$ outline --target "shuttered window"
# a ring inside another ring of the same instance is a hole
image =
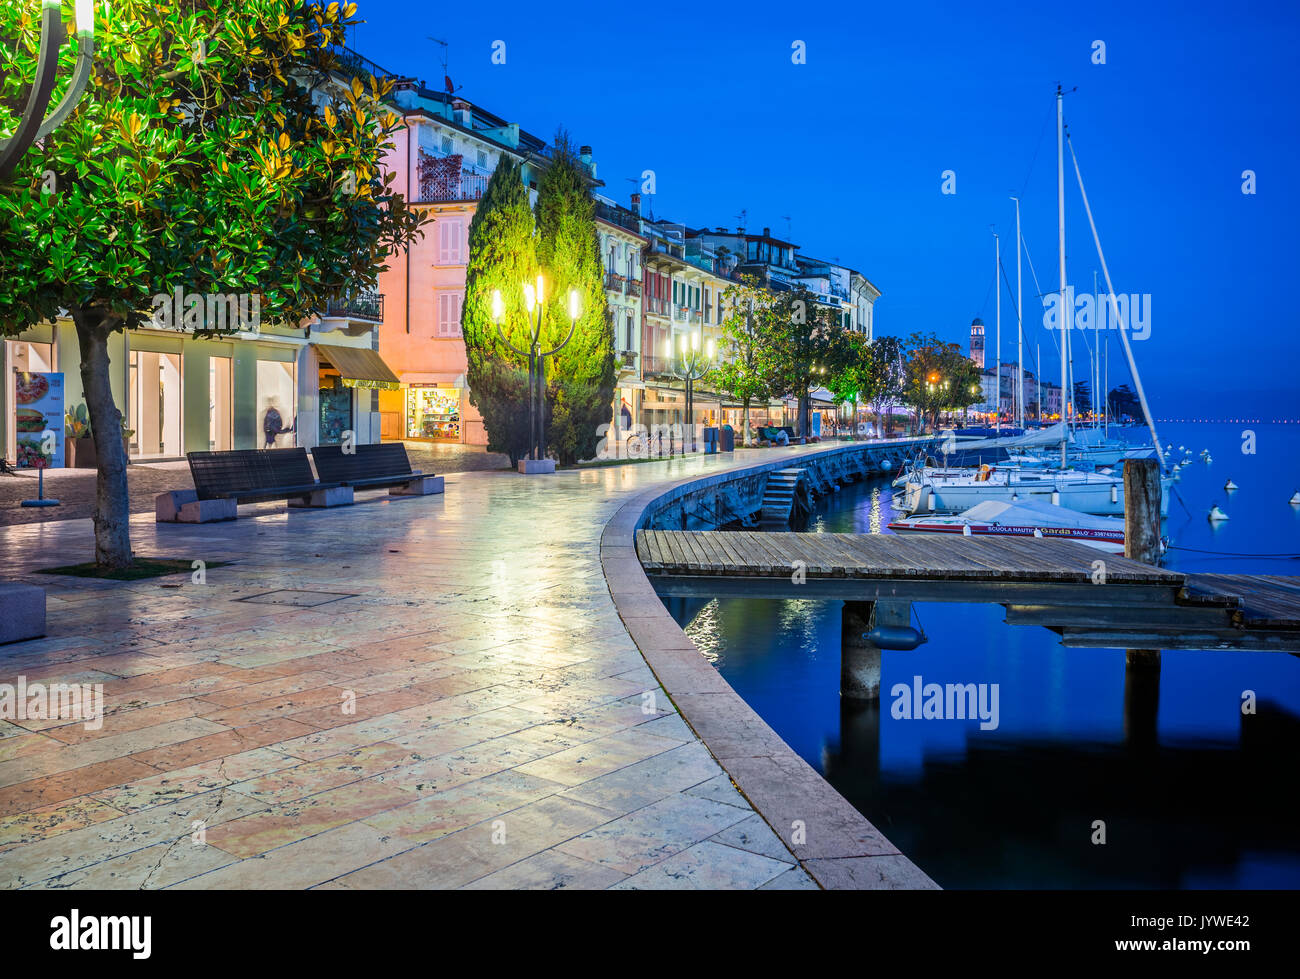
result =
[[[461,310],[463,298],[463,294],[459,292],[440,292],[438,296],[438,320],[437,335],[441,337],[453,337],[461,335]]]

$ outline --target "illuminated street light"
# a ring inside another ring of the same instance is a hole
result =
[[[21,158],[36,140],[46,137],[70,115],[87,88],[93,67],[94,33],[93,0],[76,0],[75,12],[78,55],[72,80],[63,98],[48,117],[44,116],[55,86],[62,29],[60,14],[60,0],[42,0],[41,36],[36,76],[30,88],[18,127],[10,138],[0,141],[0,180],[7,179],[15,170]]]
[[[545,305],[544,300],[545,292],[543,276],[538,275],[535,283],[525,281],[521,284],[524,302],[528,314],[529,338],[528,350],[523,350],[513,344],[504,334],[505,305],[500,290],[494,290],[491,299],[491,314],[501,340],[517,354],[527,358],[529,373],[529,460],[541,460],[545,458],[545,417],[544,406],[545,384],[545,360],[561,351],[571,339],[576,328],[576,321],[581,315],[581,297],[576,289],[569,289],[567,309],[571,323],[566,339],[551,350],[541,350],[541,335]]]
[[[713,367],[716,353],[715,344],[712,338],[703,343],[703,325],[698,333],[692,332],[688,340],[686,334],[678,334],[680,351],[675,351],[672,339],[667,340],[666,349],[670,364],[669,372],[685,383],[685,412],[686,426],[689,433],[689,448],[683,445],[684,453],[695,451],[693,410],[695,381],[702,379]]]

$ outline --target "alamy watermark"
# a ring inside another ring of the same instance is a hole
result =
[[[892,698],[891,717],[900,720],[926,719],[933,720],[972,720],[978,718],[981,730],[997,730],[1000,721],[999,700],[999,684],[949,683],[945,684],[925,683],[920,675],[914,675],[911,684],[897,683],[892,686],[890,692]]]
[[[1151,334],[1152,301],[1150,294],[1116,294],[1114,305],[1118,311],[1118,319],[1108,294],[1076,293],[1073,286],[1066,286],[1065,306],[1073,312],[1073,328],[1086,331],[1126,329],[1134,340],[1146,340]],[[1044,311],[1042,323],[1049,330],[1060,330],[1062,302],[1060,292],[1045,295],[1043,299]]]
[[[82,721],[87,730],[101,730],[104,718],[103,684],[28,683],[25,676],[19,675],[15,684],[0,684],[0,720],[17,721],[44,721],[49,720]]]
[[[156,294],[152,300],[152,315],[150,324],[153,328],[201,333],[211,333],[240,331],[257,333],[261,328],[261,296],[256,293],[187,293],[178,285],[171,294]]]

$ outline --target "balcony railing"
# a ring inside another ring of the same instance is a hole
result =
[[[640,221],[638,217],[628,210],[620,207],[608,205],[598,199],[595,203],[595,216],[617,226],[636,233],[640,234]]]
[[[625,277],[617,273],[607,273],[605,277],[605,290],[621,294],[625,292]]]
[[[619,362],[622,367],[628,369],[635,369],[636,364],[637,352],[630,350],[625,350],[618,353]]]
[[[668,316],[668,300],[662,297],[650,296],[643,299],[643,307],[646,312],[653,315]]]
[[[626,289],[626,293],[629,297],[640,298],[642,286],[640,281],[633,279],[628,279],[625,281]]]
[[[384,295],[375,293],[363,293],[353,296],[327,301],[326,316],[382,323],[384,318]]]
[[[421,177],[418,202],[427,203],[437,203],[471,201],[481,200],[485,192],[491,176],[463,170],[458,180],[451,181],[435,177]]]
[[[685,323],[699,324],[701,317],[700,311],[692,308],[674,304],[673,315],[674,322]]]

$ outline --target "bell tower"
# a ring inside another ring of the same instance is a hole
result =
[[[972,322],[970,329],[970,358],[978,368],[983,369],[985,365],[985,358],[984,354],[985,346],[985,328],[982,320],[977,316]]]

